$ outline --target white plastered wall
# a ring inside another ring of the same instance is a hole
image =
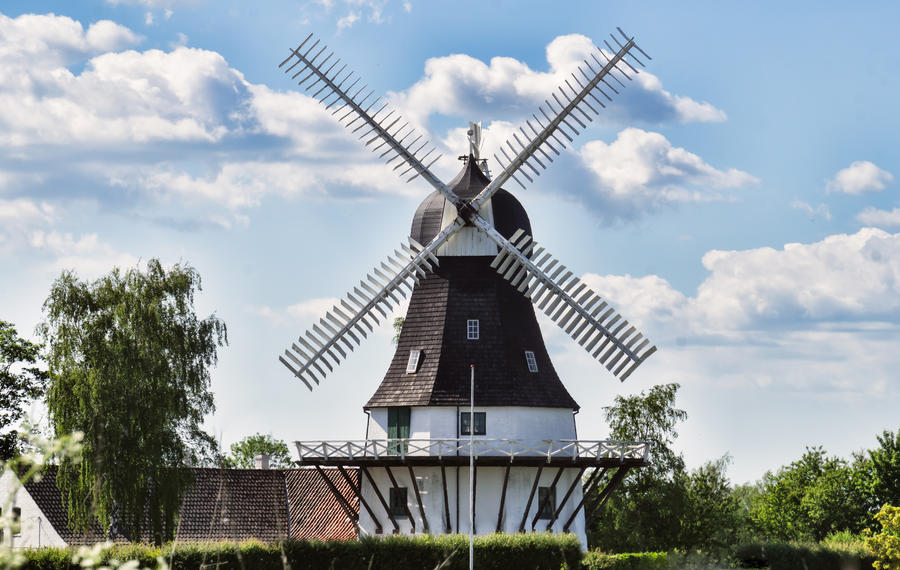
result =
[[[448,239],[446,243],[439,247],[436,253],[439,256],[483,256],[487,255],[494,256],[498,253],[498,248],[495,242],[473,226],[465,226]],[[458,212],[455,206],[445,199],[442,217],[441,230],[458,218]],[[494,223],[491,200],[489,198],[479,209],[479,214],[488,221],[492,227]]]
[[[7,470],[0,475],[0,506],[2,506],[4,515],[12,512],[12,508],[17,507],[21,509],[21,531],[18,535],[12,536],[8,529],[4,529],[2,546],[12,546],[16,548],[43,547],[47,546],[64,547],[66,543],[48,521],[31,495],[25,488],[19,485],[16,477],[11,471]]]

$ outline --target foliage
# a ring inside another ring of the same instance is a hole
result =
[[[877,437],[880,447],[869,451],[873,473],[872,492],[876,509],[886,504],[895,505],[900,505],[900,430],[895,434],[885,431]]]
[[[191,471],[178,468],[214,451],[215,441],[200,428],[204,416],[214,410],[208,369],[217,362],[217,347],[227,343],[225,324],[214,316],[199,320],[194,311],[194,295],[201,287],[199,274],[189,265],[177,264],[167,272],[156,259],[149,260],[144,273],[137,268],[113,272],[91,283],[81,281],[67,270],[54,282],[44,306],[46,320],[40,328],[48,349],[50,384],[46,400],[56,435],[79,431],[85,433],[83,462],[62,461],[57,477],[73,528],[84,531],[96,517],[102,528],[136,538],[149,535],[156,543],[172,535],[177,511],[185,488],[191,483]]]
[[[18,436],[17,431],[5,431],[22,419],[24,413],[22,406],[26,401],[38,398],[44,393],[48,374],[35,366],[39,359],[40,345],[32,343],[18,336],[17,332],[12,323],[0,320],[0,433],[0,445],[0,460],[8,460],[18,454],[17,443]]]
[[[399,341],[400,334],[404,325],[405,321],[405,317],[396,317],[393,321],[392,326],[395,333],[392,339],[392,344],[397,345]]]
[[[205,567],[234,568],[250,568],[258,570],[290,568],[296,570],[337,568],[350,570],[359,569],[374,570],[433,569],[446,561],[446,570],[461,570],[468,567],[468,537],[464,535],[425,535],[407,536],[397,535],[374,538],[364,538],[359,541],[285,541],[280,543],[264,544],[256,541],[166,545],[159,547],[144,545],[117,545],[105,551],[100,559],[134,560],[143,565],[152,566],[159,557],[170,562],[173,569],[193,569]],[[475,564],[478,569],[495,570],[511,568],[558,570],[562,568],[578,569],[582,556],[578,541],[573,535],[532,534],[490,535],[475,538]],[[72,549],[46,548],[26,551],[28,569],[53,570],[67,568]]]
[[[740,546],[735,550],[735,557],[743,568],[769,568],[769,570],[794,570],[806,568],[820,570],[844,570],[848,569],[863,570],[871,569],[874,559],[871,553],[862,545],[856,549],[836,549],[819,543],[776,542],[772,543],[753,543]]]
[[[291,468],[292,464],[288,446],[283,440],[276,439],[270,434],[265,435],[259,433],[246,437],[230,446],[230,452],[223,460],[223,467],[230,468],[251,469],[255,467],[255,456],[265,454],[269,456],[270,468],[281,469]]]
[[[701,549],[716,551],[733,543],[740,527],[740,511],[726,474],[728,457],[710,462],[691,472],[685,469],[683,457],[672,449],[677,434],[676,426],[687,418],[686,412],[674,406],[679,384],[655,386],[637,396],[617,396],[613,405],[605,408],[606,417],[611,429],[611,438],[619,440],[646,441],[651,443],[651,465],[631,471],[600,512],[590,529],[589,544],[610,552],[666,551],[675,548],[686,550]]]
[[[667,554],[663,552],[629,553],[609,554],[596,550],[586,552],[582,559],[581,566],[584,570],[662,570],[669,567]]]
[[[885,504],[875,517],[882,527],[882,532],[868,538],[866,543],[876,557],[874,568],[881,570],[900,570],[900,507],[895,507]]]
[[[27,443],[26,449],[31,450],[6,461],[0,462],[0,475],[12,474],[7,496],[0,498],[0,535],[10,536],[21,532],[21,522],[13,518],[12,509],[17,492],[28,482],[41,476],[42,467],[45,463],[66,459],[76,462],[80,460],[82,448],[81,444],[82,434],[78,432],[56,439],[46,439],[32,429],[30,425],[26,424],[23,439]],[[13,541],[8,540],[0,549],[0,569],[11,569],[18,568],[25,563],[25,558],[21,549],[14,548]]]
[[[846,530],[855,533],[862,531],[870,522],[871,497],[868,491],[872,464],[861,454],[855,456],[852,463],[837,457],[829,457],[822,448],[808,448],[800,459],[774,473],[766,473],[759,485],[759,492],[749,506],[751,523],[759,536],[771,540],[790,541],[794,540],[821,541],[834,532]]]

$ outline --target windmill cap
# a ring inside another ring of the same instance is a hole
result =
[[[525,230],[529,235],[533,235],[529,218],[520,202],[510,193],[500,188],[490,199],[495,229],[508,239],[519,229]],[[426,197],[416,210],[412,223],[410,236],[420,244],[428,244],[441,230],[444,221],[451,222],[443,219],[446,199],[439,191],[434,191]],[[472,200],[490,182],[470,155],[461,171],[448,185],[455,194],[464,200]]]

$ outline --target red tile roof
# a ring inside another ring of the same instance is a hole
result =
[[[347,514],[316,470],[312,468],[285,470],[285,479],[290,510],[290,525],[291,537],[297,539],[350,540],[357,539],[358,533],[354,522]],[[334,485],[346,500],[357,520],[359,512],[359,501],[352,487],[336,468],[322,468],[322,472]],[[359,487],[359,474],[358,469],[345,469],[354,486]]]

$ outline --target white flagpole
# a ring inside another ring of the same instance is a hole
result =
[[[470,447],[469,451],[470,459],[469,482],[470,524],[469,549],[469,569],[474,570],[474,507],[474,453],[474,371],[475,369],[474,364],[470,364],[470,408],[469,425]]]

